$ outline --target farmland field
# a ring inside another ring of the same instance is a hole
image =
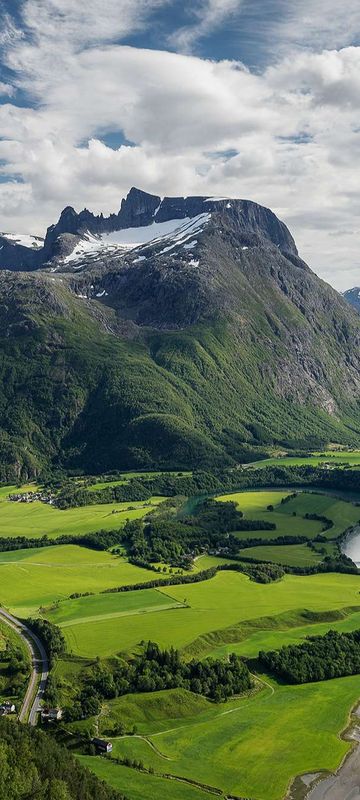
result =
[[[182,604],[168,596],[158,589],[145,589],[140,591],[121,593],[113,593],[79,598],[62,602],[52,610],[44,612],[48,619],[63,628],[75,623],[81,624],[97,620],[113,619],[151,611],[156,611],[163,608],[169,608],[182,607]]]
[[[289,510],[290,501],[281,506],[281,500],[291,494],[290,490],[282,490],[264,491],[263,490],[238,492],[219,496],[215,499],[221,502],[232,501],[236,503],[246,519],[253,520],[264,520],[276,525],[276,530],[242,531],[237,534],[239,540],[254,537],[268,539],[289,535],[294,536],[304,536],[311,539],[317,536],[321,531],[323,526],[319,521],[311,520],[306,520],[301,517],[293,517]],[[268,510],[269,505],[273,506],[273,511]]]
[[[0,537],[10,537],[24,536],[28,538],[40,538],[45,535],[52,539],[64,534],[79,535],[102,529],[112,529],[122,527],[126,520],[140,518],[146,515],[152,507],[159,504],[164,498],[152,498],[147,504],[136,502],[102,504],[61,510],[39,501],[31,503],[12,502],[6,498],[10,491],[17,491],[15,487],[6,487],[6,491],[0,495]]]
[[[173,780],[142,773],[133,769],[107,761],[101,758],[92,758],[88,756],[79,756],[81,763],[94,771],[97,776],[108,783],[121,793],[126,785],[127,795],[133,800],[169,800],[170,796],[172,800],[209,800],[209,793],[193,786],[187,785],[183,782]]]
[[[251,463],[251,467],[258,468],[269,466],[299,466],[304,465],[313,466],[317,466],[325,463],[335,467],[341,465],[360,466],[360,449],[353,451],[341,451],[337,452],[331,451],[325,451],[325,453],[314,453],[309,456],[287,456],[271,457]]]
[[[58,600],[66,599],[71,593],[89,591],[98,592],[108,588],[151,580],[153,573],[128,563],[124,558],[105,552],[98,552],[74,545],[59,545],[45,548],[23,550],[7,553],[0,553],[0,603],[19,616],[27,616],[36,612],[40,607],[48,606]]]
[[[149,723],[146,738],[125,737],[113,740],[114,756],[140,759],[147,767],[151,766],[159,773],[169,772],[220,788],[227,794],[264,800],[281,800],[293,776],[305,772],[314,772],[320,769],[335,769],[351,745],[339,738],[339,732],[346,727],[349,713],[359,696],[358,676],[324,682],[290,687],[267,682],[261,691],[251,697],[229,701],[224,708],[213,706],[211,717],[208,711],[187,723],[183,722],[171,730],[164,720],[164,733],[153,734]],[[155,745],[157,752],[150,745]]]
[[[0,552],[0,604],[20,617],[42,616],[61,628],[68,650],[57,662],[54,672],[61,705],[72,704],[81,676],[97,668],[106,670],[141,649],[141,642],[152,640],[163,648],[176,647],[184,659],[227,658],[232,653],[255,660],[259,651],[302,642],[307,635],[326,633],[330,628],[343,632],[360,629],[360,575],[326,573],[309,575],[287,574],[269,583],[258,583],[232,568],[220,571],[209,580],[128,591],[102,593],[107,589],[168,578],[170,569],[156,573],[130,563],[124,556],[70,544]],[[292,779],[301,772],[335,768],[350,746],[339,736],[360,693],[358,676],[290,687],[257,672],[253,691],[218,705],[181,688],[154,692],[102,698],[100,713],[70,722],[70,734],[85,732],[112,738],[114,759],[129,759],[127,765],[87,755],[79,756],[84,764],[131,800],[205,800],[204,784],[222,796],[250,797],[254,800],[282,800]],[[239,559],[243,556],[297,566],[314,566],[325,556],[303,543],[271,546],[267,540],[281,536],[301,536],[313,541],[321,532],[328,539],[315,545],[335,554],[337,537],[360,519],[359,507],[325,494],[302,492],[282,503],[292,492],[286,489],[236,492],[215,499],[235,501],[246,519],[275,522],[276,530],[238,531]],[[120,527],[126,518],[144,516],[150,509],[142,503],[132,503],[137,508],[129,512],[128,503],[89,506],[61,511],[42,503],[24,504],[7,501],[8,487],[0,495],[0,535],[19,535],[21,523],[27,536],[79,533]],[[230,565],[228,558],[204,553],[196,557],[193,574],[211,567]],[[264,539],[258,547],[241,548],[241,541],[250,538]],[[325,532],[323,519],[305,519],[305,514],[316,514],[334,522]],[[119,736],[119,723],[129,734]],[[153,498],[154,505],[164,498]]]
[[[143,615],[124,617],[120,626],[114,627],[110,620],[93,621],[89,624],[78,622],[63,629],[70,651],[84,657],[109,656],[120,651],[132,651],[142,639],[156,641],[163,647],[174,646],[180,648],[186,648],[197,639],[215,631],[219,633],[220,641],[236,641],[233,630],[229,640],[225,629],[238,625],[245,620],[257,620],[263,617],[272,617],[286,612],[307,609],[314,611],[327,611],[352,606],[360,607],[360,579],[355,575],[320,574],[309,576],[286,575],[281,581],[265,585],[252,582],[244,574],[232,572],[220,572],[210,580],[185,586],[166,586],[166,594],[179,603],[185,602],[189,607]],[[243,638],[240,630],[238,638]]]
[[[356,524],[360,518],[360,509],[352,503],[344,501],[332,496],[313,492],[298,492],[295,498],[290,498],[285,504],[280,501],[292,493],[288,490],[264,491],[260,490],[234,493],[215,497],[219,502],[232,501],[237,503],[245,518],[253,520],[263,519],[276,524],[276,531],[259,531],[259,538],[274,538],[285,535],[298,536],[305,536],[311,540],[324,530],[321,521],[305,519],[305,514],[315,514],[329,518],[335,525],[323,533],[329,539],[336,538],[350,526]],[[239,539],[249,538],[249,531],[244,531],[237,534]],[[273,506],[273,511],[268,510],[269,505]],[[258,537],[258,532],[250,534]]]
[[[304,544],[296,545],[273,546],[264,544],[263,546],[245,548],[239,551],[239,557],[253,558],[259,561],[273,561],[280,564],[299,566],[306,566],[319,563],[323,558],[320,554],[313,551]]]

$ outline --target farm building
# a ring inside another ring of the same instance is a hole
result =
[[[112,743],[108,741],[100,739],[96,737],[91,740],[92,743],[96,748],[99,752],[111,752],[112,750]]]

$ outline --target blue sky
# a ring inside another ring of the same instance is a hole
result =
[[[319,274],[342,290],[360,282],[358,209],[360,204],[359,172],[360,160],[359,106],[360,102],[360,5],[357,0],[347,0],[345,13],[335,0],[149,0],[87,0],[86,5],[74,0],[0,0],[0,231],[42,233],[66,204],[107,212],[118,210],[121,198],[133,184],[158,194],[207,194],[246,197],[269,206],[290,226],[303,256]]]

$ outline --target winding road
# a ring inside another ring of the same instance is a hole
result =
[[[13,629],[23,640],[31,655],[32,667],[32,671],[28,687],[19,714],[19,720],[23,722],[27,720],[31,726],[35,726],[37,722],[37,716],[39,711],[40,703],[44,693],[48,677],[49,669],[48,659],[43,644],[35,633],[28,627],[3,609],[0,608],[0,620]]]

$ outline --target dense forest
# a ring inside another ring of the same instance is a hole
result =
[[[236,654],[231,654],[227,662],[219,659],[193,660],[189,662],[183,662],[177,649],[161,650],[157,644],[149,641],[145,644],[141,653],[128,661],[120,660],[113,666],[100,662],[84,671],[81,688],[73,704],[66,711],[67,720],[74,720],[98,714],[103,700],[130,693],[147,692],[178,688],[183,688],[204,696],[216,702],[221,702],[232,696],[240,694],[251,688],[252,682],[248,668]]]
[[[126,798],[99,780],[89,771],[83,768],[71,754],[43,732],[4,718],[0,718],[0,800],[62,800],[126,800]]]
[[[360,630],[347,633],[341,633],[331,630],[323,636],[312,636],[307,638],[305,642],[298,645],[291,645],[284,647],[277,651],[259,652],[259,660],[269,671],[288,682],[295,684],[318,681],[360,673]]]

